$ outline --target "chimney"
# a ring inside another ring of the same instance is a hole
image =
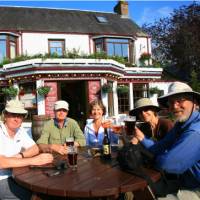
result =
[[[114,12],[120,15],[121,15],[121,17],[125,18],[129,18],[128,7],[128,2],[127,2],[124,0],[119,0],[117,4],[114,8]]]

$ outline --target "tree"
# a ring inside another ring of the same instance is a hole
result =
[[[185,74],[187,80],[191,79],[191,74],[193,70],[196,72],[198,77],[200,77],[200,16],[200,7],[199,3],[194,2],[187,6],[183,6],[176,10],[174,10],[170,17],[160,19],[159,21],[155,21],[154,24],[144,24],[143,29],[152,37],[152,41],[153,55],[155,60],[159,62],[164,66],[168,65],[172,65],[177,68],[183,73]]]

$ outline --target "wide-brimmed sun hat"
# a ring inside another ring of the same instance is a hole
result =
[[[157,112],[160,111],[160,108],[151,101],[151,99],[147,98],[142,98],[138,100],[135,102],[135,108],[128,113],[133,116],[137,116],[139,111],[140,111],[147,108],[151,109]]]
[[[4,112],[5,111],[11,113],[20,114],[24,114],[25,116],[28,112],[26,109],[25,111],[24,104],[18,100],[11,100],[7,102],[5,108]]]
[[[54,105],[54,109],[55,111],[60,109],[64,109],[68,111],[69,109],[69,105],[66,101],[62,100],[58,100],[60,101],[56,101]]]
[[[200,93],[193,91],[191,87],[185,83],[181,82],[175,82],[171,84],[170,83],[168,90],[168,94],[164,95],[159,97],[158,100],[159,105],[164,107],[168,107],[168,98],[171,96],[179,94],[188,94],[194,97],[194,99],[196,99],[199,103],[200,101]]]

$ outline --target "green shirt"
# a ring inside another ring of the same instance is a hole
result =
[[[62,127],[64,128],[60,128],[56,126],[53,119],[49,120],[51,121],[46,122],[42,131],[42,133],[40,137],[37,141],[37,144],[64,144],[66,140],[66,138],[73,137],[75,141],[77,141],[81,146],[85,146],[86,144],[85,138],[83,133],[80,128],[77,122],[73,119],[67,117],[67,119],[66,124]]]

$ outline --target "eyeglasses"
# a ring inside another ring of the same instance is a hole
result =
[[[8,117],[16,118],[20,118],[21,119],[25,118],[25,115],[24,114],[12,113],[7,113]]]
[[[182,104],[186,101],[192,101],[192,97],[186,96],[172,96],[174,97],[170,97],[168,100],[168,105],[171,106],[169,105],[174,105],[175,103]]]
[[[67,112],[67,110],[65,109],[61,109],[63,108],[56,110],[56,112]]]

